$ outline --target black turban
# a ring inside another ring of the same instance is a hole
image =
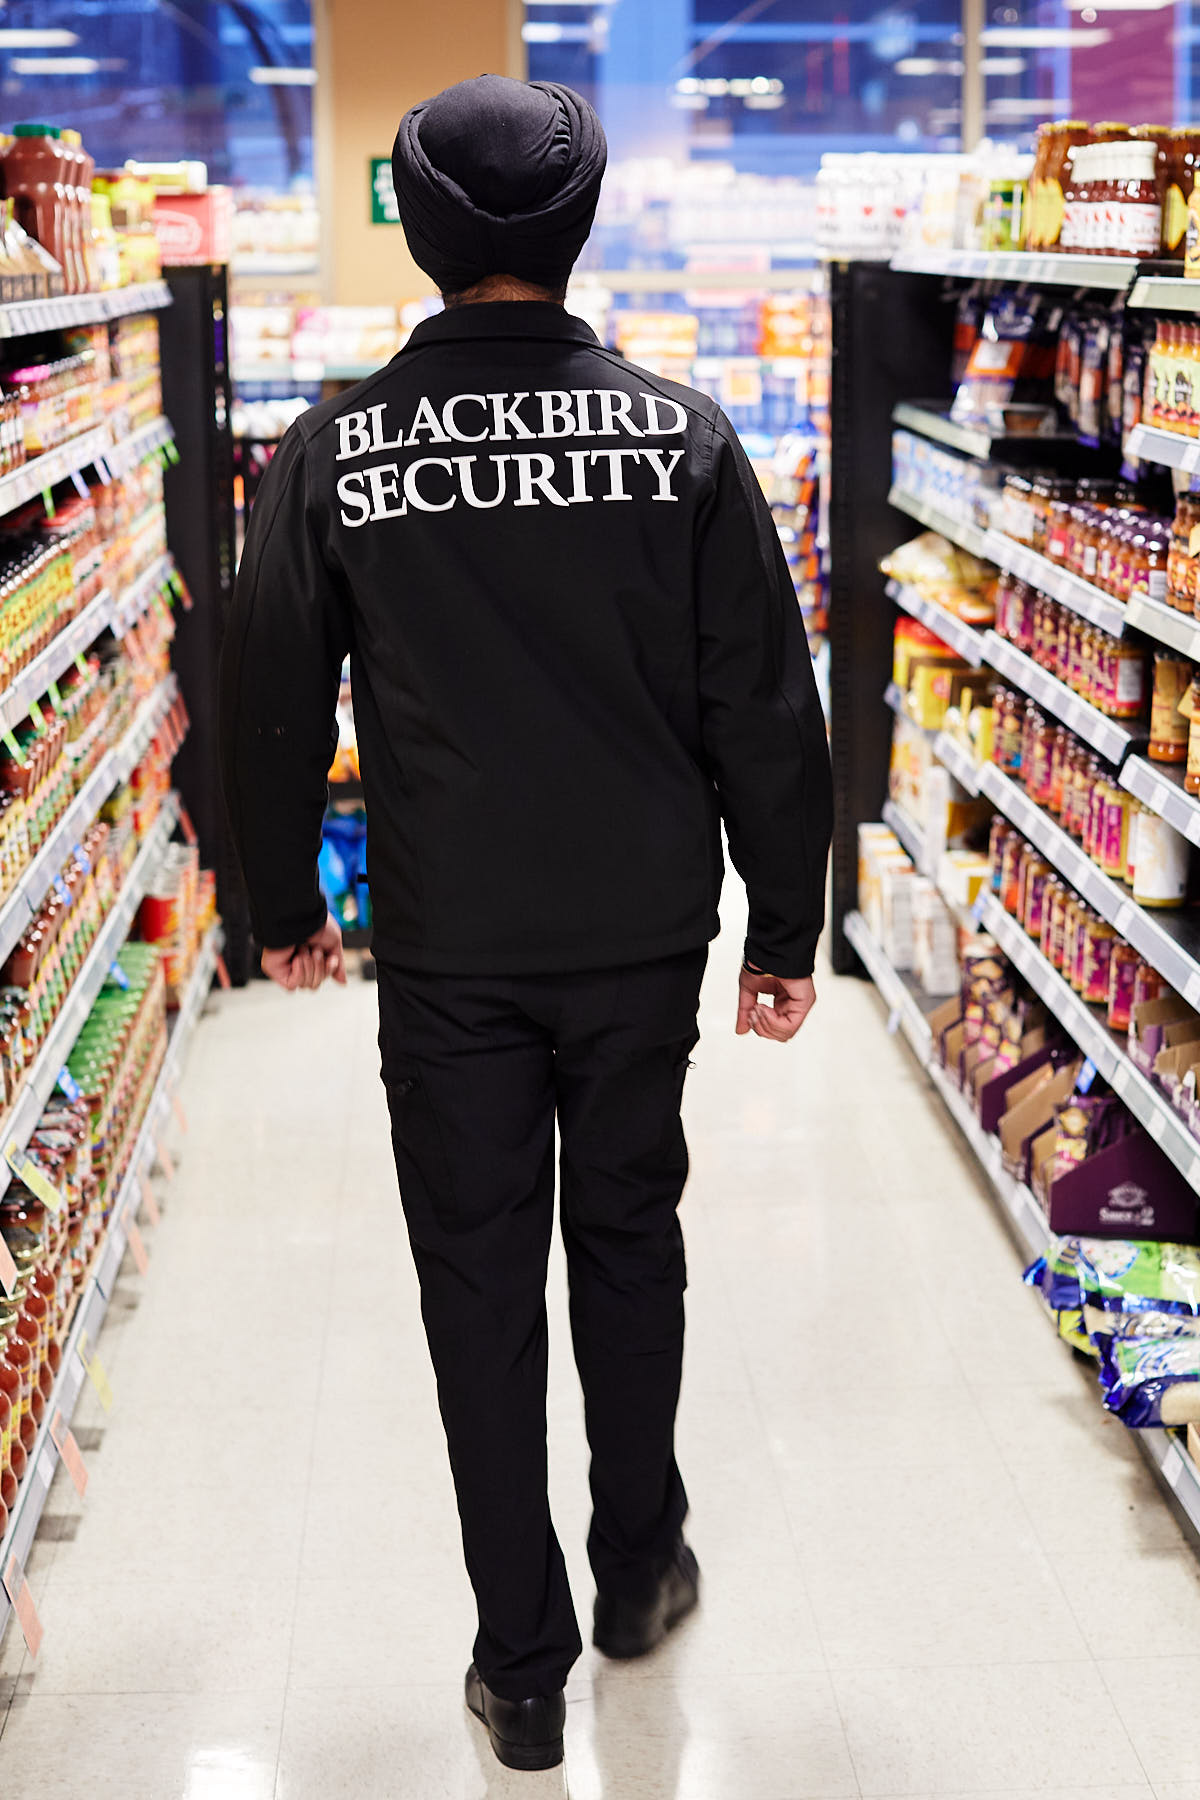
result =
[[[410,110],[402,119],[391,157],[400,216],[412,257],[445,292],[460,291],[493,274],[509,274],[550,289],[564,285],[591,229],[607,155],[605,134],[593,107],[570,88],[551,82],[529,83],[489,74],[457,84]]]

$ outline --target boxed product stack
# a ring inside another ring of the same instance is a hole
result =
[[[955,992],[959,982],[958,926],[933,881],[919,877],[912,883],[913,940],[913,969],[925,993],[932,995],[945,995]]]
[[[859,863],[858,883],[860,908],[870,931],[881,945],[893,967],[902,971],[912,969],[914,959],[913,884],[917,876],[911,860],[887,825],[866,823],[858,827]]]

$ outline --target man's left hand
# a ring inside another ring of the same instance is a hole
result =
[[[263,951],[261,962],[263,972],[278,985],[290,992],[302,989],[318,989],[329,976],[342,985],[347,984],[346,965],[340,929],[328,915],[324,927],[301,944]]]
[[[797,1033],[817,1000],[812,978],[784,978],[743,968],[739,980],[739,996],[736,1035],[745,1035],[752,1032],[762,1038],[781,1043],[790,1041]],[[761,1003],[764,997],[769,997],[772,1004]]]

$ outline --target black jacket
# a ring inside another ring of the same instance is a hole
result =
[[[809,974],[822,921],[832,794],[826,738],[800,611],[768,509],[732,427],[712,400],[641,370],[601,346],[586,324],[549,303],[496,303],[455,308],[418,326],[404,350],[372,378],[302,416],[285,435],[259,491],[248,532],[222,666],[222,744],[227,797],[258,939],[269,948],[300,942],[325,920],[316,872],[340,667],[348,650],[367,813],[375,948],[380,959],[433,972],[514,974],[588,969],[650,960],[702,945],[718,932],[722,817],[750,898],[747,959],[782,976]]]

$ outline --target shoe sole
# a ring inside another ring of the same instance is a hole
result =
[[[650,1654],[661,1645],[669,1633],[697,1608],[700,1594],[695,1590],[664,1617],[660,1627],[652,1638],[614,1638],[593,1632],[593,1645],[610,1660],[634,1660]]]
[[[564,1759],[564,1741],[562,1737],[534,1746],[516,1745],[498,1736],[489,1725],[485,1716],[468,1703],[468,1711],[487,1731],[492,1749],[496,1757],[503,1765],[518,1771],[529,1772],[547,1769],[560,1765]]]

